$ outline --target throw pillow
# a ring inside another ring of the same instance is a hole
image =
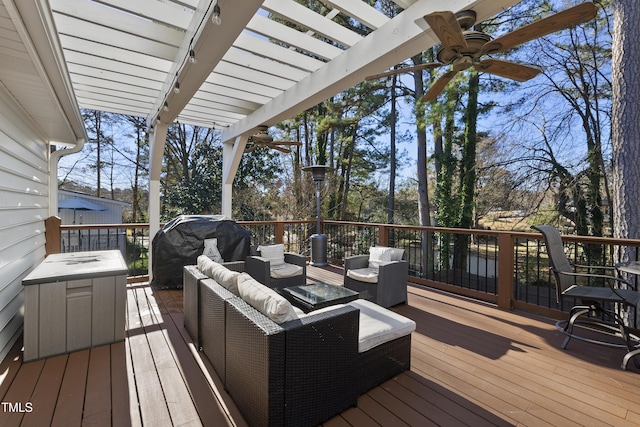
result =
[[[241,273],[238,277],[238,288],[240,297],[253,307],[262,313],[276,323],[283,323],[287,321],[296,319],[297,315],[289,301],[288,301],[274,290],[258,282],[246,273]]]
[[[204,239],[204,248],[203,255],[205,255],[214,261],[219,263],[223,263],[223,259],[217,247],[217,238],[213,238],[209,239]]]
[[[285,264],[284,255],[284,244],[277,244],[273,245],[261,245],[257,247],[260,252],[260,256],[269,260],[270,262],[270,268],[282,266]]]
[[[390,262],[393,254],[392,248],[386,247],[371,247],[369,251],[370,252],[369,257],[369,267],[371,268],[378,269],[381,264],[385,263]]]

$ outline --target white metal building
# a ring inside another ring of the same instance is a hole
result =
[[[66,190],[58,190],[58,201],[66,200],[76,198],[87,201],[103,208],[105,210],[83,209],[78,209],[74,211],[74,209],[61,208],[59,202],[58,213],[62,225],[79,224],[122,224],[123,210],[130,206],[128,203],[101,197],[93,196],[83,193]]]

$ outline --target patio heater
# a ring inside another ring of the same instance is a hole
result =
[[[320,217],[321,201],[320,197],[321,185],[325,177],[326,171],[331,170],[331,167],[324,165],[313,165],[302,168],[303,171],[310,172],[316,185],[316,202],[317,214],[316,233],[311,236],[311,260],[310,265],[315,266],[324,266],[328,265],[327,258],[327,236],[321,233]]]

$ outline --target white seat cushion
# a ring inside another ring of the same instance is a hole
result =
[[[270,267],[270,276],[273,278],[287,278],[296,276],[301,275],[303,271],[303,267],[294,264],[284,263],[285,264]]]
[[[347,270],[347,276],[355,280],[363,282],[370,283],[374,284],[378,282],[378,268],[366,267],[367,268],[355,269],[351,269]]]
[[[361,299],[347,303],[360,310],[359,343],[359,352],[361,353],[371,349],[379,345],[407,335],[413,332],[416,327],[416,323],[412,320],[369,301]]]
[[[290,302],[275,291],[258,282],[246,273],[241,273],[238,278],[238,288],[240,297],[256,309],[272,320],[277,323],[282,323],[291,320],[297,319],[297,315]]]

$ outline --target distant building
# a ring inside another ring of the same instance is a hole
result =
[[[122,224],[122,211],[131,205],[126,203],[109,199],[97,197],[78,192],[63,190],[58,190],[58,215],[61,219],[61,225],[81,225]],[[126,257],[126,230],[117,228],[97,229],[86,228],[82,229],[64,230],[61,234],[61,252],[91,251],[98,250],[119,249]]]
[[[84,193],[66,190],[59,190],[58,195],[59,207],[61,201],[68,199],[77,198],[102,207],[106,210],[78,209],[72,209],[58,208],[58,215],[61,219],[62,225],[99,224],[122,224],[122,213],[125,208],[131,207],[129,203],[89,195]]]

